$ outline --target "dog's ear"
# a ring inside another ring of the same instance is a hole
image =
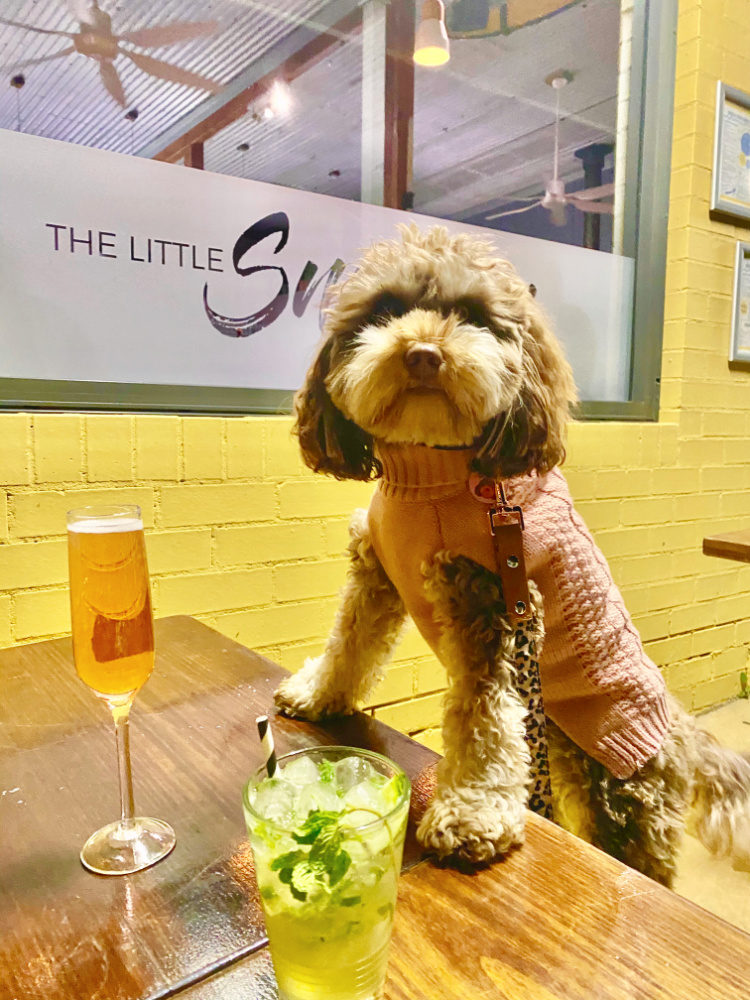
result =
[[[326,387],[326,379],[331,369],[335,338],[329,337],[322,347],[315,361],[308,372],[304,385],[296,394],[294,407],[295,421],[294,432],[298,437],[304,461],[313,471],[329,473],[338,479],[369,480],[380,474],[380,464],[374,456],[372,438],[352,421],[346,418],[333,403]]]
[[[565,429],[577,397],[572,371],[542,312],[530,296],[527,307],[528,322],[523,337],[523,380],[519,395],[510,411],[499,415],[487,425],[483,434],[475,464],[482,473],[493,478],[504,478],[526,474],[534,470],[542,474],[561,464],[565,458]]]

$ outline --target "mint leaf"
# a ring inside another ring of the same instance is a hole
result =
[[[324,760],[318,763],[318,769],[321,780],[324,783],[332,783],[335,777],[335,769],[333,763],[328,760]]]
[[[333,887],[343,878],[351,864],[351,857],[345,850],[341,850],[332,857],[326,866],[329,880],[329,884]]]
[[[350,897],[342,898],[339,902],[341,906],[348,907],[353,907],[361,902],[361,896],[354,896]]]
[[[301,832],[292,834],[293,839],[299,844],[312,844],[323,830],[335,827],[339,818],[339,814],[335,812],[329,812],[321,810],[314,810],[309,813],[307,818],[301,828]]]
[[[299,862],[307,858],[307,854],[303,851],[294,851],[281,855],[274,859],[270,866],[270,871],[276,871],[287,868],[292,868]]]
[[[326,871],[319,865],[312,864],[308,861],[301,861],[292,868],[291,882],[291,886],[299,892],[305,894],[312,891],[319,885],[323,884],[323,877]]]

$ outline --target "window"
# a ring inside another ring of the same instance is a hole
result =
[[[439,68],[414,67],[411,57],[420,5],[411,0],[275,0],[189,0],[176,15],[171,0],[141,0],[126,7],[102,0],[95,30],[119,47],[107,57],[49,33],[76,31],[71,11],[54,0],[40,0],[32,10],[21,0],[8,0],[0,27],[0,57],[14,80],[0,98],[0,127],[345,199],[378,203],[460,225],[489,229],[550,312],[576,372],[587,416],[641,419],[657,417],[663,311],[677,0],[452,0],[445,11],[451,59]],[[246,405],[204,390],[199,408],[218,410]],[[145,396],[135,390],[120,394],[120,406],[145,406]],[[262,407],[282,405],[267,385]],[[164,388],[162,406],[172,409],[178,396]]]

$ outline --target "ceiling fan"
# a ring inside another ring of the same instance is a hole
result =
[[[215,93],[221,89],[221,85],[214,81],[143,53],[122,47],[122,43],[145,48],[152,48],[184,42],[212,34],[218,27],[217,22],[174,22],[117,34],[113,33],[111,17],[99,7],[97,0],[66,0],[70,12],[79,23],[78,32],[46,29],[2,18],[0,23],[36,33],[60,36],[69,39],[71,44],[51,54],[18,62],[13,65],[13,69],[38,64],[65,57],[76,52],[97,61],[103,85],[116,102],[123,107],[127,106],[125,91],[114,61],[119,55],[128,58],[142,71],[156,78]]]
[[[603,200],[614,195],[614,183],[609,183],[567,194],[565,188],[565,182],[559,178],[559,136],[560,114],[560,91],[571,79],[570,75],[561,73],[546,80],[556,90],[555,137],[553,175],[546,185],[542,197],[512,199],[516,201],[527,201],[531,203],[522,207],[494,213],[484,217],[487,221],[525,212],[540,206],[550,211],[552,224],[556,226],[565,226],[567,219],[567,206],[571,205],[582,212],[598,214],[613,214],[613,202]]]

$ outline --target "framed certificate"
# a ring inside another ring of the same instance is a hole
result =
[[[717,95],[711,205],[711,210],[750,221],[750,95],[730,87],[719,81],[717,85]]]
[[[750,367],[750,243],[738,241],[736,253],[732,314],[732,325],[729,358],[730,367]]]

